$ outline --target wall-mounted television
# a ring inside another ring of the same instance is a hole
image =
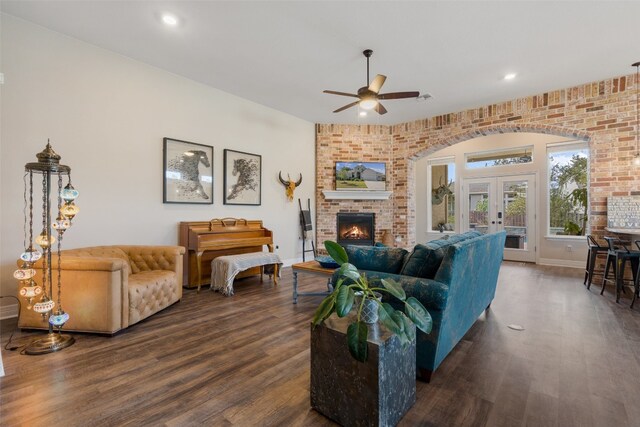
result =
[[[386,190],[386,164],[382,162],[336,162],[336,168],[335,172],[336,180],[336,190],[355,190],[359,191],[382,190]]]

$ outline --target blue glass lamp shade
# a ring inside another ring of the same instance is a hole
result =
[[[54,222],[52,223],[52,227],[60,234],[64,233],[71,225],[71,221],[65,217],[60,213]]]
[[[35,250],[31,245],[27,250],[20,255],[20,259],[26,262],[35,262],[39,260],[41,258],[42,254],[41,252],[36,250]]]
[[[69,182],[61,192],[60,194],[61,198],[67,202],[70,202],[74,200],[78,197],[79,193]]]
[[[59,308],[56,312],[49,317],[49,323],[53,326],[59,328],[61,328],[69,319],[69,314],[60,309]]]
[[[73,201],[69,202],[68,202],[60,209],[60,213],[64,216],[70,220],[72,220],[79,211],[79,208],[75,205]]]
[[[43,314],[50,312],[54,307],[55,306],[55,302],[54,301],[47,298],[43,298],[43,300],[35,304],[34,303],[33,309],[35,312]]]

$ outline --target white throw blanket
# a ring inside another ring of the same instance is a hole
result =
[[[277,254],[268,252],[257,252],[243,254],[223,256],[218,257],[212,260],[211,269],[211,284],[210,288],[215,291],[220,291],[226,296],[233,296],[233,282],[236,275],[240,272],[253,267],[275,264],[282,265],[282,262]]]

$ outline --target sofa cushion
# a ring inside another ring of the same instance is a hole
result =
[[[181,296],[181,290],[174,271],[157,270],[155,271],[145,271],[138,273],[129,275],[129,324],[133,324],[155,313],[179,300]]]
[[[359,269],[376,271],[396,274],[400,271],[405,261],[405,258],[408,253],[405,249],[399,248],[380,247],[368,246],[357,246],[349,245],[345,247],[350,263],[354,265]]]
[[[446,248],[455,243],[468,239],[480,236],[482,234],[477,231],[472,231],[460,234],[450,235],[448,239],[443,239],[431,241],[425,244],[419,244],[415,246],[413,251],[408,257],[400,272],[401,275],[432,279],[434,278],[443,259],[446,252]]]

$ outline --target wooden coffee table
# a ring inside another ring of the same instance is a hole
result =
[[[325,296],[330,294],[333,290],[332,281],[331,283],[332,276],[336,269],[322,267],[316,260],[313,260],[295,264],[292,265],[293,277],[293,303],[297,305],[298,296]],[[304,273],[306,274],[327,277],[327,291],[323,292],[312,292],[298,293],[297,286],[298,288],[298,273]]]

